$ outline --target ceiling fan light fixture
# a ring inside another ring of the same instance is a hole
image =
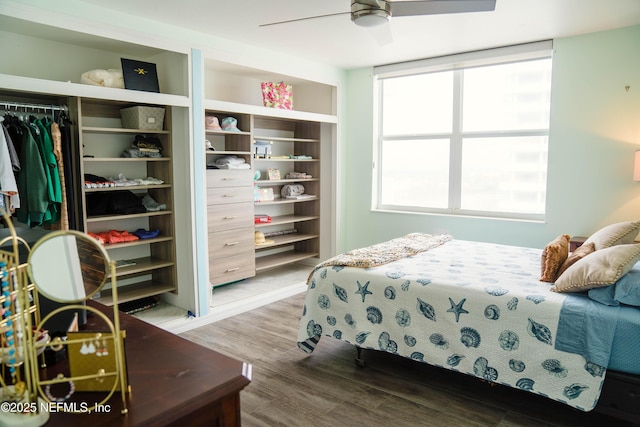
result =
[[[367,11],[367,13],[358,15],[352,15],[352,21],[357,25],[363,27],[373,27],[381,25],[387,23],[390,19],[390,15],[384,11]]]
[[[354,1],[351,6],[351,20],[357,25],[363,27],[375,27],[389,22],[391,15],[390,6],[388,2],[380,0],[363,0],[359,1]]]

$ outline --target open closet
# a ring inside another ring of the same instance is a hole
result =
[[[36,17],[26,9],[0,5],[0,46],[5,56],[16,60],[0,62],[0,109],[6,101],[7,114],[16,113],[15,103],[36,105],[33,116],[54,121],[66,113],[70,132],[68,151],[62,153],[62,167],[69,228],[96,234],[145,231],[145,240],[106,242],[105,246],[111,258],[121,263],[116,271],[119,298],[122,303],[152,297],[176,309],[177,324],[196,317],[204,322],[219,308],[212,301],[214,288],[226,288],[250,277],[271,282],[281,280],[271,274],[279,268],[304,263],[310,268],[320,259],[332,255],[335,244],[334,179],[338,125],[338,75],[313,72],[308,76],[286,72],[290,68],[276,62],[270,66],[256,56],[239,57],[220,48],[219,40],[180,41],[138,32],[89,27]],[[208,169],[209,162],[240,152],[249,167],[242,183],[242,215],[248,218],[241,226],[242,246],[235,229],[211,221],[211,211],[227,211],[235,185],[211,185],[211,181],[229,174]],[[119,69],[123,58],[156,64],[159,93],[88,84],[80,77],[93,69]],[[154,211],[114,214],[94,209],[98,202],[125,188],[113,187],[111,181],[138,181],[125,190],[153,201]],[[134,107],[161,109],[165,115],[162,128],[152,130],[123,126],[120,110]],[[260,83],[283,81],[293,85],[295,110],[264,107]],[[158,142],[163,152],[155,158],[124,158],[121,154],[139,138]],[[311,197],[256,202],[254,189],[272,190],[275,196],[281,196],[283,187],[303,187]],[[240,131],[212,131],[205,126],[205,116],[233,117]],[[254,149],[266,140],[275,147],[271,158],[258,158]],[[255,224],[255,214],[268,214],[273,222]],[[110,300],[108,284],[98,298],[108,306]],[[265,244],[255,244],[255,232],[265,236]],[[269,169],[279,171],[281,179],[269,178]],[[43,59],[54,65],[50,67],[37,66]],[[220,235],[228,238],[219,252]],[[258,183],[253,181],[257,171],[262,173]],[[23,114],[31,113],[29,106],[23,105]],[[23,229],[33,230],[29,221]],[[252,287],[262,287],[257,280]],[[26,49],[33,54],[21,55]]]

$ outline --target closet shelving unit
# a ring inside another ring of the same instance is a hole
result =
[[[309,80],[249,66],[229,63],[218,58],[205,60],[205,113],[214,113],[221,119],[226,116],[236,117],[243,135],[227,141],[224,150],[246,159],[252,166],[252,177],[258,170],[261,176],[253,185],[259,188],[272,187],[275,196],[280,196],[282,187],[289,184],[303,184],[306,193],[314,197],[295,199],[276,198],[272,201],[254,201],[246,208],[250,215],[265,214],[271,216],[271,222],[251,224],[251,231],[262,231],[272,243],[251,246],[251,252],[255,260],[255,274],[271,268],[307,260],[312,264],[320,258],[330,256],[331,250],[330,238],[332,219],[331,208],[332,204],[330,167],[337,122],[336,109],[336,87],[330,84]],[[264,81],[283,81],[293,85],[294,110],[263,107],[261,85]],[[256,152],[255,140],[266,140],[271,142],[271,158],[260,158]],[[286,179],[287,172],[302,172],[312,176],[305,179]],[[280,170],[281,179],[268,180],[268,169]],[[305,158],[282,158],[290,154]],[[205,132],[207,138],[212,134]]]
[[[188,175],[175,177],[173,171],[178,161],[188,162],[181,149],[177,161],[174,140],[187,145],[189,135],[188,112],[191,105],[188,87],[188,50],[151,44],[143,45],[133,35],[128,40],[119,33],[118,38],[82,32],[30,20],[21,10],[10,10],[0,5],[0,47],[11,60],[0,63],[0,94],[10,94],[10,101],[37,102],[68,105],[74,131],[73,140],[77,188],[75,194],[79,207],[77,228],[92,232],[114,230],[159,229],[161,234],[156,238],[105,246],[112,258],[134,260],[136,264],[116,269],[119,301],[127,301],[151,295],[170,294],[172,302],[190,309],[196,302],[188,300],[190,291],[183,297],[178,295],[179,288],[192,287],[194,280],[189,265],[181,267],[176,256],[179,236],[189,234],[176,231],[176,223],[180,224],[189,214],[174,210],[174,187],[187,188]],[[120,68],[120,58],[136,59],[157,64],[161,93],[155,93],[82,84],[80,77],[84,72],[98,68]],[[126,215],[87,216],[86,197],[116,190],[130,190],[139,195],[148,194],[168,207],[165,211]],[[157,131],[123,128],[120,119],[120,108],[143,105],[165,108],[164,129]],[[129,179],[151,176],[164,180],[163,184],[108,188],[86,188],[82,185],[84,172],[114,178],[121,172]],[[137,134],[159,137],[163,145],[163,158],[120,158],[121,151],[131,144]],[[99,301],[109,306],[112,302],[108,291],[103,291]],[[54,60],[56,66],[45,66]]]
[[[234,155],[244,158],[251,166],[251,177],[260,170],[260,179],[247,183],[253,198],[253,187],[263,188],[271,187],[277,197],[272,201],[243,201],[244,216],[251,218],[249,232],[253,243],[253,231],[263,231],[273,243],[251,246],[248,250],[255,259],[255,273],[276,267],[321,256],[321,234],[322,220],[321,205],[322,177],[321,160],[323,139],[322,126],[335,124],[335,117],[323,114],[282,110],[257,106],[234,104],[227,102],[207,101],[205,114],[212,114],[220,119],[230,116],[237,119],[240,132],[216,131],[205,130],[205,135],[215,148],[215,152],[207,150],[207,160],[220,155]],[[215,288],[219,283],[219,273],[213,273],[222,261],[215,253],[219,227],[212,223],[211,210],[215,203],[211,203],[213,177],[219,174],[240,173],[245,171],[207,170],[209,222],[210,280]],[[288,184],[302,184],[308,197],[297,199],[289,199],[280,197],[282,187]],[[263,158],[256,155],[255,140],[268,140],[271,145],[271,158]],[[254,214],[267,214],[272,218],[271,222],[254,224],[252,220]],[[287,172],[302,172],[312,177],[306,178],[286,179]],[[268,169],[279,169],[282,179],[268,179]],[[244,278],[254,275],[244,271]],[[219,108],[220,103],[228,110]],[[295,158],[283,158],[290,155]],[[235,280],[241,279],[242,273]]]
[[[273,243],[256,246],[256,270],[259,271],[309,258],[319,257],[320,251],[320,142],[320,124],[317,123],[271,117],[257,116],[254,120],[254,141],[259,140],[269,141],[271,148],[271,158],[256,158],[254,162],[255,168],[261,171],[262,178],[255,183],[259,187],[272,187],[276,197],[274,201],[256,202],[255,206],[256,212],[270,215],[272,219],[271,223],[256,224],[256,228],[266,233],[273,232],[286,232],[281,235],[269,236]],[[305,197],[300,199],[291,199],[280,196],[284,185],[302,184],[304,188]],[[299,172],[310,176],[310,178],[294,179],[286,179],[288,172]],[[267,172],[270,168],[279,170],[282,179],[270,180]],[[288,156],[293,158],[282,158]]]
[[[98,100],[79,99],[77,104],[80,141],[81,175],[90,174],[117,179],[120,174],[129,179],[153,177],[164,182],[160,184],[90,188],[82,185],[84,230],[96,233],[114,230],[126,230],[131,232],[139,229],[160,231],[159,237],[104,245],[113,260],[126,260],[134,264],[116,268],[117,281],[120,285],[119,298],[123,302],[177,290],[176,268],[175,257],[173,191],[171,122],[170,111],[165,108],[165,128],[161,130],[133,129],[121,128],[120,109],[130,107],[130,103]],[[116,191],[131,191],[139,197],[149,195],[157,202],[167,205],[165,210],[123,215],[91,215],[88,209],[88,197],[107,195]],[[157,138],[162,144],[161,157],[122,157],[123,151],[131,146],[137,134]],[[98,300],[106,305],[113,304],[110,291],[106,289]]]

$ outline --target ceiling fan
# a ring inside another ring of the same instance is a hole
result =
[[[489,11],[495,10],[496,0],[432,0],[396,1],[374,0],[351,0],[351,11],[295,19],[259,25],[262,27],[286,23],[347,14],[351,14],[351,20],[357,25],[364,27],[375,27],[388,22],[393,17],[412,16]]]

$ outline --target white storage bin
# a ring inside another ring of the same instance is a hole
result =
[[[161,108],[144,106],[137,106],[121,109],[120,110],[123,128],[151,130],[162,130],[164,121],[165,109]]]

